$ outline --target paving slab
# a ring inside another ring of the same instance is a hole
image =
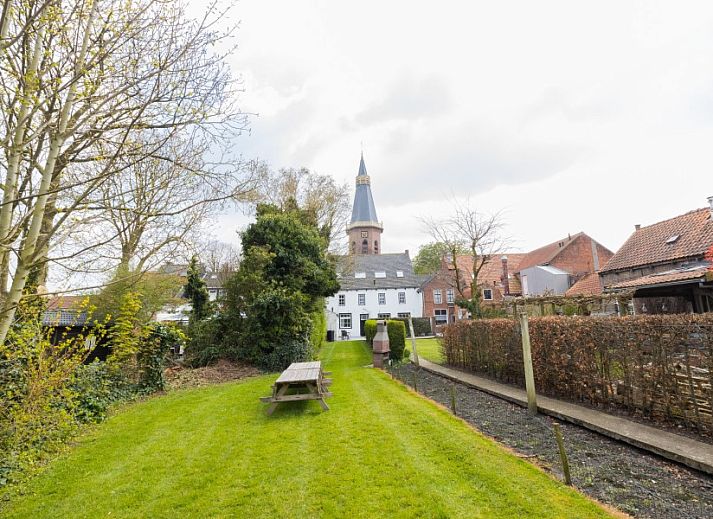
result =
[[[706,473],[713,475],[713,445],[662,430],[627,419],[571,403],[538,395],[537,400],[538,412],[579,425]],[[527,408],[527,396],[525,390],[501,383],[476,375],[433,363],[424,359],[419,359],[420,367],[447,378],[467,385]]]

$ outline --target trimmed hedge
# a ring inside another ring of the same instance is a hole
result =
[[[587,403],[599,407],[624,410],[657,421],[679,425],[700,433],[713,435],[713,421],[709,411],[713,406],[713,394],[709,388],[713,366],[713,314],[649,315],[618,317],[573,317],[561,316],[530,318],[529,325],[535,382],[538,393]],[[488,319],[456,322],[445,327],[442,343],[447,363],[458,368],[487,375],[503,382],[524,386],[520,325],[515,319]]]
[[[387,320],[387,333],[389,337],[390,355],[390,359],[400,361],[403,357],[405,347],[406,329],[404,323],[400,320]],[[365,333],[367,341],[373,347],[373,339],[376,333],[377,325],[377,320],[367,320],[365,323]]]
[[[432,334],[430,318],[412,318],[413,325],[414,329],[414,333],[416,337],[426,336]],[[406,337],[411,338],[410,331],[408,322],[408,318],[395,318],[392,320],[404,322],[405,327],[406,331]]]

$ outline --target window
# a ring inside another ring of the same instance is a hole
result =
[[[351,329],[352,327],[352,315],[349,313],[345,313],[343,314],[339,314],[340,325],[340,329]]]
[[[367,254],[368,252],[368,242],[365,238],[362,243],[362,247],[361,250],[362,254]]]
[[[354,240],[351,244],[351,252],[354,253],[356,252],[356,243]]]
[[[411,316],[410,312],[405,312],[403,313],[399,313],[396,315],[400,318],[409,318]]]
[[[386,294],[384,293],[378,293],[378,304],[381,305],[385,305],[386,303]]]
[[[396,277],[399,278],[403,278],[404,276],[404,275],[403,271],[399,270],[397,270],[396,273]]]
[[[346,303],[344,294],[339,294],[338,297],[338,302],[339,306],[345,306]]]
[[[378,319],[389,319],[391,318],[391,314],[389,313],[379,313],[378,315]]]
[[[364,272],[355,272],[355,273],[354,277],[357,279],[365,279],[366,277],[366,273]]]
[[[378,241],[375,240],[374,243],[374,253],[377,254],[378,252]]]
[[[406,293],[404,292],[398,292],[398,300],[399,304],[405,304],[406,302]]]
[[[483,292],[483,299],[486,300],[493,300],[493,293],[491,289],[484,289]]]
[[[446,324],[447,322],[447,310],[443,309],[435,309],[434,312],[435,320],[437,325]]]
[[[375,278],[386,278],[386,272],[382,271],[379,271],[375,272]]]
[[[433,293],[434,304],[442,304],[442,297],[441,290],[439,289],[435,289],[434,288]]]
[[[365,298],[366,294],[358,294],[358,305],[361,306],[365,306]]]
[[[446,293],[447,299],[447,303],[452,304],[454,303],[454,290],[452,289],[447,289]]]
[[[368,231],[361,231],[361,237],[364,238],[368,238]]]

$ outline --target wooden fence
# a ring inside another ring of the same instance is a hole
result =
[[[713,314],[694,315],[690,314],[613,317],[544,317],[530,319],[530,335],[537,393],[588,403],[601,408],[614,408],[638,414],[653,420],[682,426],[705,435],[713,435]],[[515,319],[489,319],[459,322],[445,327],[443,341],[444,352],[448,363],[456,367],[489,376],[503,382],[524,386],[522,351],[519,325]]]

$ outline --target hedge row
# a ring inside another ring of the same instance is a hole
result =
[[[431,326],[431,322],[429,318],[425,318],[412,318],[414,330],[415,337],[430,335],[432,334]],[[411,338],[409,325],[408,318],[395,318],[392,320],[401,321],[404,323],[406,331],[406,337]]]
[[[403,358],[403,353],[405,348],[406,328],[404,324],[401,320],[387,320],[387,333],[389,338],[390,354],[390,360],[400,360]],[[365,336],[370,346],[373,346],[373,339],[376,334],[377,328],[377,320],[367,320],[365,323]]]
[[[623,409],[659,421],[677,424],[705,434],[713,434],[713,389],[713,314],[694,315],[688,314],[615,317],[552,317],[530,318],[529,326],[536,386],[538,393],[585,402],[599,407]],[[458,321],[444,329],[443,346],[447,362],[456,367],[492,377],[503,382],[524,386],[521,334],[518,322],[512,319]]]

